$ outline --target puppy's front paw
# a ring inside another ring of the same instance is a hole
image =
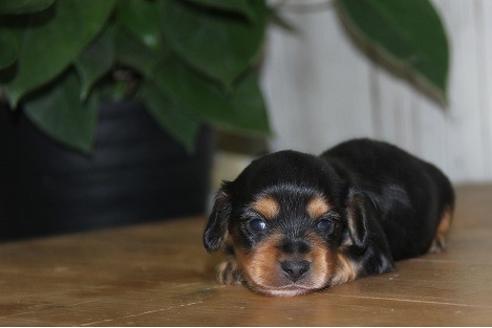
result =
[[[340,285],[345,283],[356,279],[358,275],[359,269],[358,264],[350,259],[349,257],[341,253],[337,253],[337,263],[335,272],[330,282],[330,286]]]
[[[219,264],[217,268],[217,279],[219,283],[228,285],[241,284],[243,280],[236,261],[233,259],[229,259]]]

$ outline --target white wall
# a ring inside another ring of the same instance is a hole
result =
[[[492,0],[440,0],[434,2],[442,16],[449,35],[452,50],[449,94],[450,105],[446,112],[416,91],[406,82],[396,78],[370,62],[352,44],[341,27],[333,8],[317,6],[316,11],[304,12],[297,7],[283,10],[283,14],[297,27],[299,33],[295,36],[277,28],[270,28],[263,84],[269,105],[272,125],[276,135],[271,146],[276,150],[289,148],[314,153],[318,153],[339,142],[352,137],[366,136],[391,142],[439,166],[456,182],[492,180],[492,85]],[[319,3],[321,1],[305,0],[293,4]]]

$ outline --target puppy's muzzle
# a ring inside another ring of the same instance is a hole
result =
[[[306,275],[310,269],[311,263],[303,258],[311,249],[309,243],[303,240],[293,239],[285,239],[280,243],[280,248],[284,254],[284,258],[280,260],[280,265],[282,272],[287,279],[293,282],[298,281]]]

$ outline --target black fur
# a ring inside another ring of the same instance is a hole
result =
[[[434,237],[442,214],[445,209],[454,207],[454,192],[450,182],[444,174],[434,166],[390,144],[366,139],[356,139],[341,144],[327,151],[319,157],[334,168],[351,185],[360,190],[369,197],[376,210],[376,218],[385,234],[379,238],[386,238],[394,260],[398,260],[421,255],[428,251]]]
[[[270,230],[282,231],[286,238],[286,243],[302,240],[308,232],[316,231],[313,220],[306,215],[305,204],[313,195],[321,194],[326,196],[333,208],[334,218],[334,229],[328,235],[319,234],[331,248],[344,248],[351,259],[360,264],[359,276],[390,271],[393,267],[393,261],[420,255],[429,250],[442,214],[446,208],[452,209],[454,205],[454,191],[449,181],[439,169],[390,144],[366,139],[355,139],[338,145],[322,154],[318,157],[294,151],[282,151],[267,155],[254,161],[232,182],[226,183],[218,194],[216,202],[204,234],[204,246],[210,251],[222,247],[227,230],[236,236],[242,248],[249,249],[268,235],[269,230],[259,233],[251,231],[248,223],[255,215],[248,206],[257,196],[266,193],[274,195],[280,205],[279,219],[271,223]]]

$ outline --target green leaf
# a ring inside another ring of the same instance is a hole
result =
[[[161,5],[161,28],[168,44],[177,54],[193,67],[208,76],[219,81],[228,86],[242,73],[258,59],[264,36],[267,10],[264,1],[254,1],[249,3],[258,18],[254,23],[233,15],[207,11],[200,7],[184,1],[163,1]]]
[[[118,63],[128,66],[146,76],[152,75],[152,71],[159,59],[156,53],[151,49],[147,47],[132,34],[125,29],[120,27],[116,29],[115,42],[115,56]]]
[[[85,100],[87,97],[93,84],[96,82],[112,68],[114,57],[114,30],[112,26],[109,26],[83,51],[75,61],[75,66],[81,78],[82,85],[80,98]]]
[[[62,72],[78,55],[100,31],[112,10],[115,0],[88,0],[84,1],[76,0],[62,0],[55,3],[54,16],[43,24],[39,25],[33,23],[19,29],[12,28],[19,36],[21,41],[18,62],[18,72],[12,81],[8,82],[5,89],[12,106],[15,107],[20,99],[27,93],[48,82]]]
[[[200,5],[209,7],[220,10],[227,11],[243,15],[251,21],[255,21],[257,18],[257,14],[254,9],[251,5],[249,0],[233,0],[235,1],[227,0],[188,0],[191,2]],[[258,1],[254,0],[252,1]]]
[[[0,0],[0,14],[26,14],[33,13],[44,10],[50,7],[56,0]]]
[[[179,60],[174,54],[164,51],[157,53],[152,51],[123,29],[118,31],[116,44],[118,61],[135,69],[144,75],[144,87],[138,94],[144,99],[150,113],[158,120],[159,124],[190,149],[196,122],[209,122],[217,126],[236,132],[244,132],[262,135],[270,133],[264,100],[258,85],[256,76],[249,74],[232,87],[231,93],[225,93],[220,86],[197,73]],[[173,105],[167,107],[169,103]]]
[[[85,103],[80,100],[80,84],[76,72],[71,70],[43,93],[25,103],[25,112],[28,118],[45,133],[59,142],[69,147],[86,153],[90,151],[92,147],[97,120],[97,107],[99,102],[96,96],[91,95]]]
[[[151,77],[163,92],[180,108],[184,108],[195,113],[200,118],[222,128],[238,132],[245,132],[263,135],[270,133],[264,100],[261,92],[257,84],[257,77],[253,74],[249,74],[235,85],[233,91],[226,94],[221,88],[200,76],[172,57],[170,57],[159,63],[153,71],[155,75]]]
[[[141,42],[152,49],[157,49],[161,41],[161,37],[159,25],[160,16],[159,18],[158,2],[146,0],[119,0],[118,5],[117,18],[119,23],[138,37]]]
[[[230,95],[229,100],[234,113],[230,122],[233,126],[245,131],[256,132],[260,135],[269,135],[271,134],[264,97],[258,84],[258,76],[254,73],[251,72],[238,82],[235,91]]]
[[[387,66],[397,74],[409,79],[417,88],[430,95],[440,102],[445,103],[446,99],[449,59],[449,52],[446,34],[442,22],[429,0],[338,0],[337,6],[340,17],[355,40],[359,45],[378,61]]]
[[[195,143],[195,138],[200,122],[198,116],[185,108],[179,106],[166,95],[166,91],[161,89],[159,85],[153,82],[154,72],[161,57],[165,57],[170,54],[163,49],[161,52],[154,51],[143,44],[143,40],[138,40],[134,34],[130,34],[127,29],[118,28],[116,38],[116,56],[119,63],[129,66],[144,75],[144,80],[138,91],[137,96],[144,102],[146,110],[155,118],[159,125],[178,141],[183,144],[188,151],[192,151]]]
[[[198,117],[194,114],[182,108],[178,108],[158,87],[158,86],[150,82],[146,82],[140,89],[138,93],[138,97],[144,100],[146,110],[151,114],[161,127],[179,142],[184,145],[188,151],[193,151],[197,132],[200,124]]]
[[[6,31],[0,28],[0,70],[11,65],[16,61],[18,53],[18,43],[15,37],[10,31]]]

